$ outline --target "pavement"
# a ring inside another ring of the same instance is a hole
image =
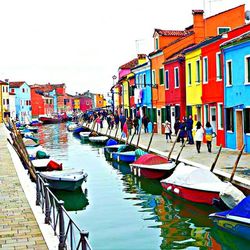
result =
[[[211,168],[212,163],[213,163],[219,149],[219,147],[215,145],[215,140],[213,140],[212,145],[212,152],[210,153],[208,152],[206,143],[202,143],[201,147],[201,151],[198,155],[195,145],[191,145],[187,144],[184,148],[179,159],[181,161],[188,164],[200,167]],[[229,179],[231,175],[234,165],[239,153],[239,150],[233,150],[225,148],[222,148],[221,153],[215,166],[214,173],[222,177],[222,179]],[[250,154],[243,153],[238,164],[235,175],[233,179],[233,184],[242,184],[241,186],[248,189],[250,194]],[[165,134],[154,134],[151,145],[149,150],[154,153],[165,156],[168,156],[173,144],[173,143],[166,141]],[[151,134],[142,132],[140,137],[139,146],[143,149],[147,149],[150,140]],[[175,159],[179,152],[181,148],[181,144],[179,141],[175,146],[171,155],[171,158]],[[104,122],[104,128],[98,131],[103,134],[106,134],[107,128],[106,122]],[[136,134],[133,139],[132,144],[137,145],[138,136]],[[107,133],[114,137],[116,129],[114,129]],[[119,128],[116,138],[120,139],[121,132]],[[173,135],[171,140],[174,142],[177,136]],[[128,141],[130,142],[131,136]]]
[[[3,249],[48,249],[43,236],[24,192],[15,169],[10,153],[7,146],[7,137],[2,123],[0,125],[0,185],[1,189],[0,196],[0,248]]]

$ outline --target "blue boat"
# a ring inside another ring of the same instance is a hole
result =
[[[112,159],[117,161],[118,162],[122,161],[123,162],[131,163],[135,161],[136,160],[136,156],[135,151],[128,151],[126,152],[113,152],[112,155]]]
[[[250,240],[250,196],[249,196],[245,198],[236,206],[233,209],[221,212],[218,212],[210,214],[209,216],[217,226],[223,230],[239,236],[248,240]]]
[[[79,134],[81,132],[87,131],[86,130],[84,127],[80,126],[79,126],[73,130],[74,135],[75,134]]]

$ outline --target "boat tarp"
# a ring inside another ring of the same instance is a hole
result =
[[[144,155],[148,154],[148,153],[141,149],[136,149],[135,152],[136,157],[140,157]]]
[[[107,146],[117,145],[119,143],[117,141],[113,139],[109,139],[106,143],[106,147]]]
[[[184,186],[189,186],[199,184],[203,184],[205,185],[207,183],[212,184],[212,183],[216,184],[221,183],[221,180],[214,174],[207,169],[199,168],[190,166],[183,163],[179,163],[174,172],[171,176],[164,180],[164,182]]]
[[[168,159],[158,155],[152,154],[144,154],[135,161],[134,164],[139,164],[154,165],[164,163],[168,163],[169,161]]]
[[[231,210],[229,210],[221,212],[216,213],[217,215],[224,216],[236,216],[245,218],[250,219],[250,196],[245,197],[240,203]]]

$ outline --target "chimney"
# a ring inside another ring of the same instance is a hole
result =
[[[205,40],[205,24],[203,16],[204,12],[203,10],[192,10],[193,18],[193,30],[195,34],[194,35],[195,38],[194,39],[195,44],[196,44],[204,40]]]
[[[5,82],[8,83],[9,83],[9,79],[5,79]]]
[[[146,54],[139,54],[137,55],[138,61],[138,63],[139,65],[145,63],[146,61]]]

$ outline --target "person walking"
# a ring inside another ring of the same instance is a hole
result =
[[[134,129],[135,129],[135,133],[138,135],[139,131],[139,120],[137,116],[136,116],[133,121]]]
[[[119,117],[120,122],[121,126],[121,133],[123,131],[123,127],[126,121],[126,119],[125,114],[124,116],[122,112]]]
[[[133,126],[133,123],[131,117],[129,116],[126,121],[129,135],[131,135],[131,131]]]
[[[186,122],[186,128],[187,132],[188,144],[194,144],[193,135],[192,136],[193,122],[192,115],[189,115],[189,117]]]
[[[171,136],[172,132],[171,127],[171,123],[170,122],[166,120],[164,125],[165,127],[165,133],[167,142],[172,142]]]
[[[148,131],[148,127],[149,119],[145,114],[142,118],[142,122],[144,126],[144,130],[146,134]]]
[[[200,153],[201,143],[203,139],[204,131],[204,129],[203,129],[200,121],[199,120],[196,124],[195,129],[194,127],[195,134],[194,139],[196,143],[196,148],[198,153]]]
[[[115,127],[118,128],[119,124],[119,116],[116,112],[114,116]]]
[[[208,151],[209,152],[211,153],[212,141],[212,136],[213,132],[214,132],[212,127],[210,123],[211,122],[207,122],[205,128],[205,136],[207,145]]]
[[[179,138],[177,138],[177,142],[178,140],[182,142],[183,145],[184,143],[184,142],[186,135],[186,124],[184,118],[179,125],[179,131],[180,129]]]

